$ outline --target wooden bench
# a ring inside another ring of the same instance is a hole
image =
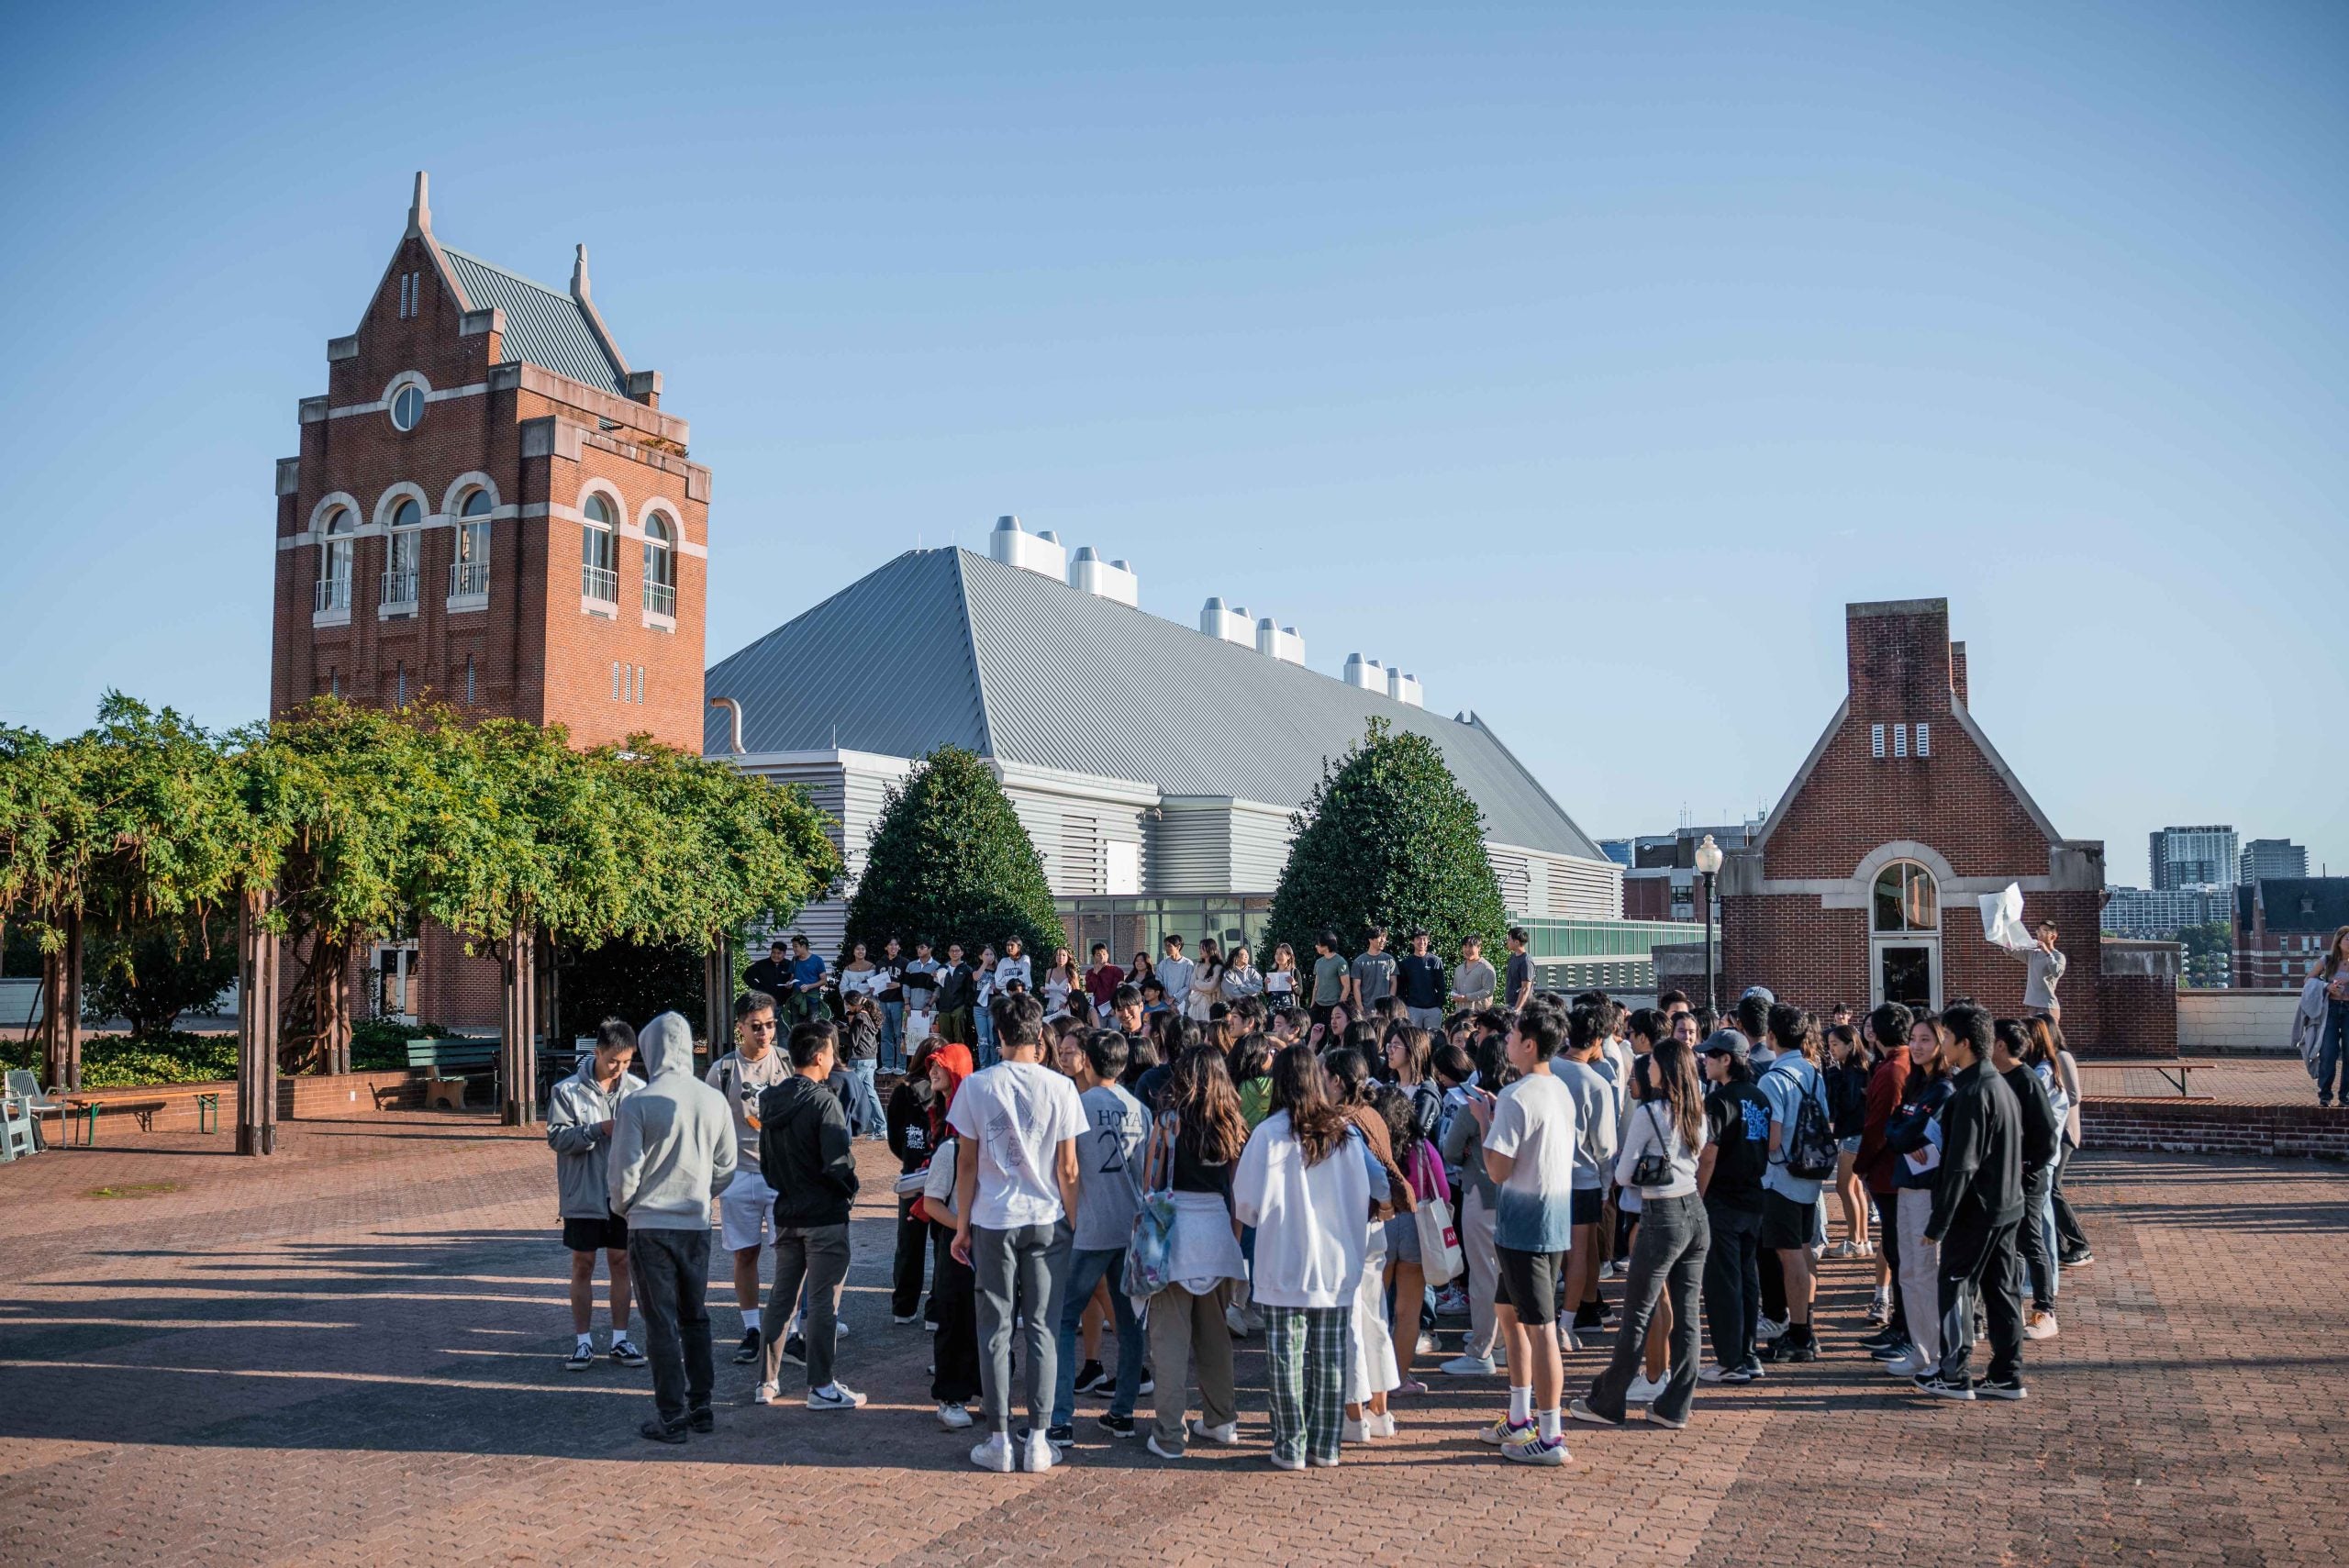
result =
[[[451,1037],[407,1041],[406,1049],[408,1067],[425,1071],[425,1102],[427,1108],[439,1105],[462,1111],[472,1076],[495,1071],[498,1051],[497,1041]]]
[[[2144,1071],[2156,1073],[2174,1087],[2182,1098],[2189,1095],[2190,1073],[2217,1064],[2170,1059],[2104,1059],[2081,1061],[2077,1063],[2080,1073]]]
[[[64,1102],[62,1118],[69,1147],[75,1144],[74,1131],[77,1122],[83,1131],[78,1144],[83,1147],[95,1147],[100,1110],[108,1109],[131,1114],[138,1119],[143,1131],[151,1132],[154,1114],[167,1107],[169,1102],[162,1098],[129,1100],[68,1097]]]

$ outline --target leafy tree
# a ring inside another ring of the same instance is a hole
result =
[[[121,932],[100,932],[89,940],[84,995],[84,1017],[94,1021],[119,1017],[129,1022],[131,1038],[142,1041],[161,1040],[172,1035],[182,1014],[217,1015],[218,995],[237,982],[236,921],[230,913],[217,907],[200,919],[192,916],[147,921]]]
[[[1430,931],[1432,950],[1448,960],[1466,936],[1479,936],[1489,951],[1498,951],[1507,926],[1506,909],[1486,851],[1481,811],[1451,773],[1433,741],[1416,733],[1394,733],[1386,720],[1373,718],[1363,738],[1334,762],[1325,760],[1322,779],[1291,822],[1294,837],[1269,915],[1267,945],[1287,940],[1299,954],[1309,954],[1320,930],[1335,930],[1344,953],[1362,951],[1374,923],[1388,928],[1396,951],[1403,949],[1403,934],[1419,926]]]
[[[870,838],[867,864],[847,912],[842,957],[860,940],[876,954],[892,935],[910,947],[916,940],[930,940],[941,955],[947,943],[959,940],[974,957],[983,943],[998,944],[1016,933],[1033,952],[1049,953],[1063,931],[1038,853],[994,775],[980,757],[963,749],[944,745],[925,757],[900,784],[888,790]]]

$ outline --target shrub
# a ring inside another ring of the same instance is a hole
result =
[[[996,780],[980,756],[949,745],[931,751],[898,786],[889,790],[872,832],[866,868],[847,910],[841,961],[860,940],[875,955],[894,935],[911,951],[916,940],[930,940],[941,960],[948,942],[960,941],[974,962],[981,945],[1019,934],[1031,953],[1047,956],[1063,940],[1063,927],[1043,872],[1041,860]]]

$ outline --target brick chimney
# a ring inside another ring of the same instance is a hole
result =
[[[1950,643],[1952,689],[1957,706],[1968,706],[1966,644],[1960,640]]]
[[[1925,718],[1946,711],[1962,678],[1954,675],[1952,645],[1948,638],[1948,604],[1944,598],[1847,604],[1846,609],[1848,680],[1852,716],[1862,720],[1902,720]]]

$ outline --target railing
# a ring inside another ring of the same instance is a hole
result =
[[[488,584],[488,564],[482,562],[452,562],[451,565],[449,593],[451,597],[482,596],[486,595]]]
[[[591,565],[583,565],[583,595],[589,598],[618,604],[618,579],[616,570]]]
[[[418,573],[414,568],[386,570],[382,574],[381,603],[386,606],[412,606],[417,602],[418,586],[417,581]]]
[[[348,576],[328,576],[318,579],[315,585],[314,607],[316,611],[348,610],[350,604],[350,582]]]
[[[644,584],[642,593],[643,607],[648,612],[667,617],[674,617],[676,591],[674,585],[649,582]]]

